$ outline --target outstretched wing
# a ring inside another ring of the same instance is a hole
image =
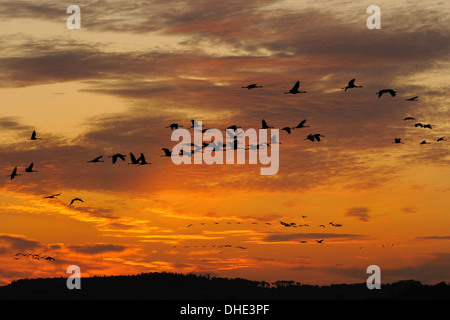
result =
[[[355,78],[353,79],[348,82],[348,86],[351,86],[349,87],[354,86]]]
[[[293,91],[297,91],[298,90],[300,85],[300,81],[297,81],[291,90]]]
[[[137,161],[133,153],[131,151],[130,154],[131,162],[134,164],[138,162],[138,159]]]

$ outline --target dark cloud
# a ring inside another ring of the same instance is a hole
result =
[[[10,249],[17,250],[32,250],[41,247],[41,245],[38,241],[34,240],[30,240],[25,237],[17,235],[1,234],[0,235],[0,241],[7,245]]]
[[[68,245],[67,248],[75,252],[77,252],[87,254],[101,254],[111,252],[121,252],[127,249],[127,247],[123,245],[98,243],[96,244],[90,244],[72,245]]]
[[[288,233],[290,234],[282,233],[272,233],[264,237],[264,241],[272,242],[295,241],[299,241],[307,239],[316,239],[314,240],[324,239],[325,242],[330,239],[345,240],[362,240],[367,238],[367,235],[353,234],[324,233]]]
[[[354,207],[347,210],[346,209],[345,216],[357,218],[359,220],[364,222],[368,222],[370,219],[371,218],[370,213],[370,208],[364,207]]]

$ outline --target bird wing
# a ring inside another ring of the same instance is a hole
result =
[[[263,128],[268,127],[268,126],[265,120],[263,118],[262,122],[262,126]]]
[[[133,164],[138,163],[138,159],[137,161],[134,155],[131,151],[130,154],[131,161]]]
[[[304,125],[307,119],[305,119],[299,123],[298,127],[300,127]]]
[[[35,129],[32,133],[31,139],[35,139],[36,137],[36,133]]]
[[[300,85],[300,81],[297,81],[294,86],[293,85],[292,91],[297,91],[298,90]]]
[[[348,82],[348,86],[354,86],[355,78],[353,79]]]
[[[26,169],[31,171],[33,167],[34,163],[33,165],[33,161],[28,167],[28,168]]]

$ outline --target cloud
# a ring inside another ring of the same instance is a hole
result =
[[[2,234],[0,234],[0,241],[5,244],[9,248],[15,250],[31,250],[42,247],[41,246],[41,245],[38,241],[34,240],[27,239],[26,237],[18,235]]]
[[[325,239],[326,242],[328,239],[347,240],[362,240],[367,238],[367,235],[353,234],[324,233],[288,233],[290,234],[282,233],[271,233],[263,238],[264,241],[271,242],[279,242],[298,241],[308,239],[314,239],[316,240],[321,239]]]
[[[85,254],[100,254],[114,252],[122,252],[127,249],[127,247],[123,245],[112,244],[96,243],[95,244],[91,244],[71,245],[67,245],[67,248],[75,252],[77,252]]]
[[[359,220],[364,222],[368,222],[371,217],[369,213],[370,213],[371,210],[369,208],[365,207],[354,207],[349,209],[345,212],[345,216],[357,218]]]

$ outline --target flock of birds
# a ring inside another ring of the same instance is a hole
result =
[[[189,156],[197,152],[203,152],[207,147],[222,148],[240,149],[238,136],[234,134],[234,139],[232,142],[224,143],[220,141],[203,142],[201,146],[191,143],[191,152],[180,151],[181,156]],[[129,164],[139,166],[152,164],[146,160],[142,152],[137,158],[131,151],[129,155],[130,160]],[[285,126],[280,129],[290,134],[295,130],[309,127],[306,123],[307,119],[304,119],[295,126]],[[281,142],[277,141],[275,136],[272,136],[270,143],[266,143],[255,145],[249,144],[246,150],[268,147],[272,144],[281,144]],[[297,81],[289,91],[283,92],[286,94],[303,94],[308,92],[300,90],[300,81]],[[54,260],[52,257],[26,253],[17,253],[15,258],[21,255],[35,259]],[[317,133],[309,133],[304,140],[308,140],[312,142],[320,142],[324,135]],[[125,161],[127,157],[127,154],[116,153],[107,157],[112,159],[112,164],[118,163],[118,160]],[[389,94],[392,97],[396,97],[397,93],[392,89],[383,89],[376,92],[379,99],[385,94]],[[294,222],[287,222],[279,221],[285,227],[295,228],[304,226],[308,228],[309,224],[298,224]],[[346,86],[341,88],[345,91],[351,89],[364,87],[355,84],[355,79],[351,79]],[[412,127],[432,129],[435,125],[416,122]],[[34,163],[32,162],[24,169],[25,174],[38,172],[34,167]],[[102,154],[86,162],[90,163],[97,163],[104,162]],[[11,181],[20,174],[16,165],[9,176]],[[264,87],[255,83],[241,87],[249,90]],[[269,125],[264,118],[261,122],[261,129],[269,129],[275,127]],[[167,148],[162,148],[163,154],[161,157],[171,157],[172,151]],[[172,130],[177,129],[184,126],[177,123],[173,123],[166,127]],[[188,129],[194,128],[194,130],[198,130],[197,120],[191,120],[191,125]],[[42,140],[37,135],[35,129],[31,135],[30,140]],[[46,199],[54,199],[61,195],[60,193],[43,197]],[[83,202],[81,198],[72,198],[69,205],[73,205],[76,201]],[[241,126],[231,125],[225,129],[237,130]],[[401,138],[395,138],[393,143],[400,144],[404,143]],[[405,99],[407,101],[418,101],[418,96]],[[436,139],[435,142],[446,141],[445,136]],[[407,121],[417,120],[413,117],[407,117],[402,120]],[[329,225],[336,227],[340,227],[343,225],[330,222]],[[429,144],[430,142],[423,140],[419,145]],[[322,243],[325,239],[319,239],[316,243]],[[209,129],[201,129],[203,134]],[[323,224],[318,226],[326,228]],[[271,225],[268,221],[266,224]],[[188,227],[192,227],[191,223]],[[215,224],[220,224],[216,221]],[[251,223],[256,225],[256,222]],[[244,249],[244,247],[238,247]]]
[[[50,256],[44,255],[39,254],[25,253],[19,253],[21,252],[14,254],[14,259],[18,260],[20,256],[21,256],[32,259],[37,260],[56,261],[56,259]]]

